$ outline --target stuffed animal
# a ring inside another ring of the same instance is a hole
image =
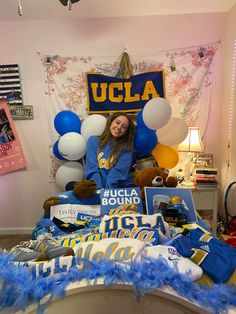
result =
[[[144,187],[154,187],[152,186],[159,187],[176,187],[178,183],[177,177],[171,176],[169,176],[169,170],[166,169],[161,167],[148,167],[136,172],[134,175],[134,183],[135,185],[140,187],[141,189],[141,196],[144,196]]]
[[[90,204],[97,203],[99,199],[95,193],[96,191],[96,182],[92,180],[83,180],[75,183],[72,191],[68,191],[58,194],[59,195],[49,197],[44,203],[43,206],[44,211],[45,209],[45,216],[49,218],[50,212],[50,208],[55,205],[62,204],[71,203],[69,204],[81,203]]]

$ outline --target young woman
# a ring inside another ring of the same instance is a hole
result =
[[[125,187],[132,184],[132,179],[130,173],[130,169],[133,162],[133,150],[134,126],[131,118],[127,114],[119,112],[114,114],[108,118],[106,126],[104,131],[100,137],[94,136],[89,137],[87,144],[85,171],[85,180],[95,180],[98,189],[105,188],[112,188]]]

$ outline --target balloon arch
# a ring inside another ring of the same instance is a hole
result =
[[[186,138],[188,131],[188,127],[185,121],[180,118],[171,117],[172,113],[171,107],[166,99],[158,97],[152,99],[147,102],[142,110],[138,112],[136,119],[136,130],[134,138],[134,149],[137,153],[144,154],[152,154],[159,166],[171,169],[177,165],[179,160],[179,156],[175,146],[179,144]],[[94,135],[98,136],[102,134],[105,128],[107,119],[102,115],[98,114],[91,114],[81,122],[79,117],[73,112],[69,110],[63,110],[56,114],[54,121],[54,126],[59,135],[59,139],[53,144],[53,152],[56,158],[64,162],[58,169],[55,176],[56,184],[64,190],[69,182],[75,181],[78,182],[82,180],[84,176],[84,171],[83,166],[79,161],[86,155],[86,144],[89,137]]]

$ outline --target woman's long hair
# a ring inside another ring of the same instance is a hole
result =
[[[107,120],[106,126],[105,129],[100,137],[99,146],[100,149],[105,145],[110,142],[112,143],[112,149],[111,154],[109,158],[111,164],[114,165],[116,162],[119,156],[122,151],[133,151],[133,142],[135,130],[133,122],[130,116],[129,116],[125,113],[121,112],[117,112],[110,116]],[[129,123],[127,130],[123,136],[122,137],[114,138],[111,133],[110,130],[111,123],[119,116],[124,116],[128,119]]]

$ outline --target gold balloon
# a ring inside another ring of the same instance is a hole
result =
[[[171,169],[175,167],[178,164],[179,160],[179,155],[176,148],[158,143],[157,145],[152,152],[153,157],[155,158],[159,166],[159,167],[163,167],[167,169]]]

